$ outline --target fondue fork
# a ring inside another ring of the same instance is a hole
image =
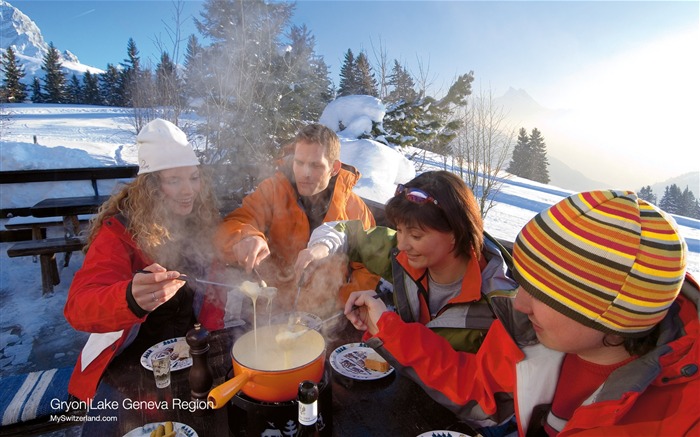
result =
[[[259,281],[261,287],[267,287],[267,285],[266,281],[263,280],[260,274],[256,268],[252,268],[253,271],[257,277]]]
[[[290,322],[287,330],[283,330],[277,333],[275,337],[275,342],[283,348],[287,349],[292,347],[298,338],[313,328],[305,325],[304,324],[302,329],[293,331],[289,328],[291,324]],[[315,328],[318,328],[330,321],[344,315],[344,311],[339,311],[339,312],[321,321]],[[387,292],[383,292],[372,296],[373,299],[377,299],[387,294]],[[361,308],[354,304],[351,310],[354,311]]]
[[[178,278],[174,278],[176,279],[186,281],[193,281],[201,283],[213,285],[220,286],[233,289],[237,287],[230,284],[227,284],[210,281],[204,280],[186,275],[185,274],[181,274]]]

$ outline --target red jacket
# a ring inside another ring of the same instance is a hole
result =
[[[525,436],[534,407],[551,404],[564,354],[548,349],[536,341],[526,317],[515,312],[510,320],[500,319],[493,324],[479,352],[475,354],[454,351],[446,341],[432,333],[420,323],[404,323],[396,313],[387,312],[378,320],[379,333],[366,341],[405,375],[419,383],[430,396],[456,413],[460,418],[477,426],[495,425],[515,415],[520,436]],[[576,410],[568,422],[560,425],[560,435],[622,436],[659,435],[700,435],[700,325],[698,318],[698,304],[700,297],[697,282],[688,274],[681,294],[661,325],[661,339],[668,339],[666,343],[618,369],[590,400]],[[521,329],[513,329],[519,323]]]
[[[287,166],[261,182],[255,191],[244,198],[242,206],[226,216],[217,233],[215,244],[225,261],[231,263],[236,262],[231,250],[232,246],[248,236],[259,236],[267,241],[271,255],[261,266],[261,273],[269,285],[283,289],[297,287],[283,277],[293,278],[293,266],[299,252],[305,249],[311,233],[309,221],[305,212],[299,204],[299,195],[283,170],[291,171]],[[323,222],[343,220],[361,220],[365,228],[374,226],[375,222],[370,210],[358,195],[351,191],[361,176],[359,172],[351,166],[343,165],[337,177],[329,207]],[[353,263],[349,282],[342,287],[340,294],[342,302],[352,290],[374,289],[379,281],[379,277],[370,273],[359,263]]]
[[[115,356],[132,342],[139,326],[148,316],[139,318],[127,307],[126,292],[135,272],[153,263],[138,248],[130,235],[120,221],[113,217],[105,220],[101,229],[87,252],[82,267],[75,275],[70,287],[64,312],[67,321],[77,330],[91,333],[88,342],[79,356],[68,387],[69,393],[83,400],[93,396],[104,371]],[[205,301],[201,313],[211,312],[210,303]]]

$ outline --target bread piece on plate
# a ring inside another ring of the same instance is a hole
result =
[[[179,341],[174,344],[173,349],[173,354],[171,354],[177,358],[175,359],[182,360],[190,357],[190,353],[189,344]]]
[[[386,361],[380,356],[376,353],[372,352],[365,358],[364,363],[364,367],[369,370],[372,370],[380,372],[385,372],[389,370],[390,366],[387,361]]]

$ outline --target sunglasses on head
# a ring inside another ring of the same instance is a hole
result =
[[[399,184],[395,192],[394,196],[398,196],[403,194],[405,198],[411,202],[422,205],[428,203],[432,203],[437,206],[439,206],[438,201],[432,196],[426,192],[420,189],[407,187],[402,184]]]

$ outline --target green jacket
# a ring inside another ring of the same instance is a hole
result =
[[[429,293],[427,269],[411,269],[402,252],[397,249],[396,231],[387,227],[380,226],[365,230],[359,221],[344,221],[325,224],[315,230],[308,245],[324,244],[333,252],[341,251],[346,253],[351,261],[362,262],[370,272],[379,275],[393,286],[392,300],[393,308],[405,322],[419,322],[446,338],[456,350],[475,352],[481,344],[487,331],[498,314],[509,311],[517,284],[509,275],[511,255],[494,239],[486,233],[481,262],[473,255],[462,282],[462,290],[431,318],[426,299]]]

